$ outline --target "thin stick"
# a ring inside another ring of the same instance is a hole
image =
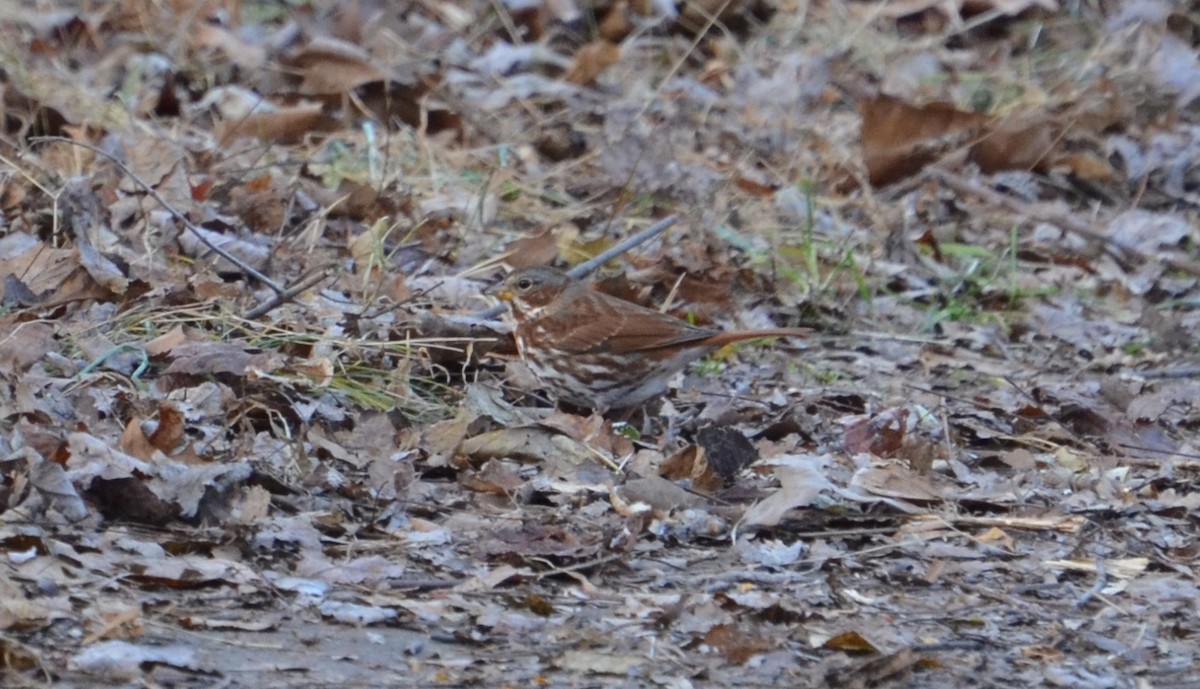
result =
[[[668,215],[644,230],[635,234],[613,246],[589,260],[575,266],[566,273],[571,277],[578,279],[586,276],[608,261],[625,253],[659,235],[678,221],[678,217],[674,215]],[[504,305],[499,305],[471,314],[470,318],[484,320],[493,319],[504,311]]]
[[[334,273],[330,267],[324,267],[307,276],[302,278],[282,292],[246,312],[243,317],[249,320],[253,320],[267,313],[292,299],[300,293],[314,286],[330,277]]]
[[[676,223],[679,218],[675,215],[669,215],[642,231],[628,238],[599,254],[595,257],[576,266],[566,272],[570,277],[578,279],[586,276],[607,262],[646,242],[660,234]]]
[[[1200,367],[1186,367],[1166,370],[1159,370],[1137,371],[1137,376],[1148,379],[1175,379],[1200,377]]]
[[[1094,559],[1096,570],[1096,580],[1091,588],[1084,592],[1074,603],[1074,608],[1082,608],[1089,601],[1103,590],[1107,584],[1107,572],[1103,563],[1103,558],[1096,556]]]
[[[212,251],[232,264],[279,295],[284,293],[285,289],[274,282],[233,255],[213,243],[180,211],[167,202],[153,187],[143,180],[115,155],[90,144],[59,136],[44,136],[31,139],[35,141],[55,141],[71,144],[91,151],[107,159],[115,165],[128,177],[134,181],[196,237]]]
[[[625,554],[615,554],[600,557],[595,559],[565,567],[556,567],[548,560],[541,558],[530,558],[531,560],[545,563],[551,566],[552,569],[539,573],[536,577],[537,580],[560,574],[567,574],[621,560],[625,558]]]
[[[1086,223],[1065,214],[1043,212],[1028,204],[995,191],[975,182],[941,169],[931,168],[929,173],[943,184],[960,193],[976,195],[988,204],[1002,207],[1031,219],[1041,220],[1100,245],[1102,251],[1114,259],[1123,270],[1131,270],[1147,261],[1147,256],[1132,248],[1125,246],[1094,230]],[[1193,265],[1163,258],[1164,263],[1173,269],[1192,275],[1200,275],[1200,269]]]

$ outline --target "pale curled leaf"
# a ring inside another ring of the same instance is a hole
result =
[[[112,479],[128,478],[136,473],[145,476],[151,476],[157,473],[153,465],[110,447],[100,439],[87,433],[77,432],[68,435],[68,448],[71,455],[66,464],[69,477],[78,484],[85,485],[89,484],[93,478]]]
[[[580,673],[625,676],[640,666],[645,660],[625,654],[608,654],[591,650],[581,649],[568,651],[558,658],[554,663],[560,668],[575,673]]]
[[[56,462],[45,460],[30,448],[26,447],[21,449],[30,463],[30,483],[39,491],[49,504],[71,522],[77,522],[88,516],[88,507],[77,491],[74,485],[61,465]]]
[[[208,245],[218,246],[256,270],[264,269],[270,257],[270,248],[261,237],[249,236],[237,236],[196,227],[193,232],[180,234],[178,242],[186,255],[197,258],[203,258],[214,261],[218,271],[236,271],[241,269],[223,258],[214,256]],[[242,127],[249,127],[248,120],[243,120]],[[204,241],[195,235],[201,235]]]
[[[739,524],[739,528],[754,526],[773,526],[779,523],[787,512],[795,508],[809,506],[823,490],[834,487],[822,472],[831,458],[827,455],[814,456],[786,455],[771,461],[775,466],[775,473],[780,482],[780,488],[774,493],[753,506],[746,512]]]
[[[1136,577],[1144,571],[1150,563],[1149,558],[1139,557],[1104,560],[1103,569],[1108,575],[1122,579],[1131,579]],[[1076,560],[1050,560],[1043,563],[1045,567],[1056,570],[1095,573],[1099,570],[1096,561]]]
[[[704,506],[705,499],[684,489],[673,482],[659,476],[648,476],[627,481],[624,485],[614,489],[623,501],[630,503],[644,503],[657,510],[666,512],[681,507],[689,508]]]
[[[68,665],[72,670],[88,675],[109,680],[131,680],[143,677],[142,665],[147,664],[166,665],[182,669],[197,669],[197,661],[193,649],[180,645],[157,647],[134,644],[118,640],[100,642],[83,649],[69,659]]]

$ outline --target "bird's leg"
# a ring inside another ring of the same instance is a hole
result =
[[[651,425],[651,417],[645,404],[640,405],[636,405],[615,410],[611,420],[613,429],[616,430],[621,426],[627,426],[633,428],[640,438],[648,436],[652,430]],[[640,410],[641,418],[639,426],[635,426],[632,422],[635,416]]]

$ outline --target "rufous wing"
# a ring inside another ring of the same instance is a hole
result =
[[[696,327],[669,315],[583,287],[569,298],[561,300],[559,308],[538,320],[550,331],[563,333],[554,343],[558,349],[581,354],[606,352],[623,353],[652,350],[695,342],[717,335],[719,331]]]

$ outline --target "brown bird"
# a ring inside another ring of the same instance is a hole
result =
[[[672,316],[602,293],[552,267],[535,267],[517,270],[489,291],[507,303],[518,353],[531,372],[553,398],[581,407],[598,410],[633,407],[664,393],[671,377],[692,362],[734,342],[765,337],[803,337],[811,331],[803,328],[783,328],[745,331],[724,331],[694,326]]]

